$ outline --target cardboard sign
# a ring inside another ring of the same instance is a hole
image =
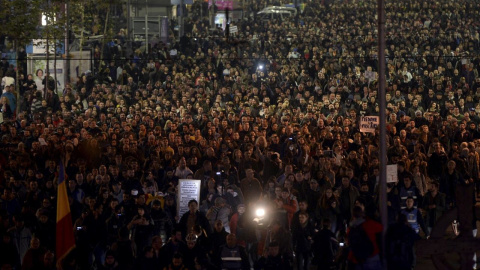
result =
[[[360,119],[360,132],[363,132],[374,133],[379,124],[379,116],[362,116]]]
[[[178,184],[177,205],[178,217],[181,218],[183,214],[189,211],[188,206],[188,201],[195,199],[200,204],[200,196],[201,180],[180,179]]]
[[[397,164],[393,164],[391,165],[387,165],[386,170],[386,179],[387,183],[394,183],[398,182],[398,177]]]

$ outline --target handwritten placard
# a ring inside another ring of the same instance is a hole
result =
[[[360,119],[360,132],[374,133],[379,124],[379,116],[362,116]]]

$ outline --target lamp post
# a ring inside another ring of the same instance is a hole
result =
[[[68,13],[68,9],[69,5],[68,4],[68,0],[65,3],[65,44],[64,46],[65,52],[64,71],[65,69],[64,76],[65,84],[70,83],[70,76],[69,78],[70,71],[69,67],[70,69],[69,63],[70,65],[69,56],[69,26]]]
[[[179,26],[178,35],[179,41],[184,35],[184,17],[186,9],[184,9],[184,0],[180,0],[180,4],[177,8],[178,24]]]
[[[382,257],[384,269],[387,269],[385,251],[386,251],[385,244],[385,238],[388,224],[387,211],[387,196],[386,167],[387,163],[386,126],[386,97],[385,64],[386,66],[385,54],[385,0],[377,0],[378,24],[378,82],[379,104],[380,111],[379,115],[380,121],[380,147],[379,160],[384,163],[380,165],[380,210],[381,222],[383,226],[382,237],[382,247],[384,256]]]
[[[148,28],[148,0],[145,0],[145,51],[148,56],[149,51],[148,40],[149,29]]]
[[[48,29],[47,27],[46,39],[46,69],[44,73],[44,82],[45,80],[44,87],[44,97],[46,98],[48,82],[49,70],[49,42]],[[48,17],[44,12],[42,15],[42,26],[46,27],[48,26]]]

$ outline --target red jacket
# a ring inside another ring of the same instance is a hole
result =
[[[292,219],[295,213],[298,209],[297,202],[296,200],[291,198],[287,198],[286,200],[283,200],[284,203],[282,207],[287,211],[288,221],[289,227],[290,227]]]
[[[380,250],[377,241],[376,235],[382,232],[383,228],[383,226],[378,222],[368,218],[365,218],[365,220],[361,225],[365,231],[367,235],[373,244],[374,250],[370,257],[372,257],[380,253]],[[355,263],[359,263],[358,262],[355,258],[352,251],[350,249],[348,256],[348,260],[349,260]],[[348,240],[348,235],[350,231],[350,228],[348,228],[347,234],[347,238]]]

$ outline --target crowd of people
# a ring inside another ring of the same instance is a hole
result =
[[[387,233],[386,260],[392,269],[411,269],[415,266],[414,241],[427,237],[444,212],[456,206],[455,190],[459,186],[473,185],[480,197],[480,55],[480,5],[470,1],[402,1],[387,2],[386,72],[387,130],[388,160],[379,160],[379,133],[359,132],[360,117],[379,115],[376,1],[306,1],[302,11],[287,21],[263,20],[254,14],[270,2],[247,1],[247,18],[230,24],[238,27],[238,33],[226,39],[219,31],[209,32],[208,14],[196,12],[194,4],[186,23],[186,36],[168,44],[154,40],[148,54],[137,48],[128,54],[124,30],[104,50],[104,59],[95,53],[95,69],[85,73],[58,94],[54,90],[49,78],[40,84],[22,69],[15,78],[14,66],[4,59],[0,64],[3,91],[0,101],[3,122],[0,126],[0,235],[0,269],[54,269],[56,194],[60,158],[64,162],[76,247],[61,263],[63,269],[314,269],[382,269],[378,237],[382,230],[379,214],[379,167],[388,164],[398,164],[398,182],[387,184],[388,224],[396,233]],[[189,211],[179,216],[177,206],[179,179],[201,179],[200,200],[188,202]]]

